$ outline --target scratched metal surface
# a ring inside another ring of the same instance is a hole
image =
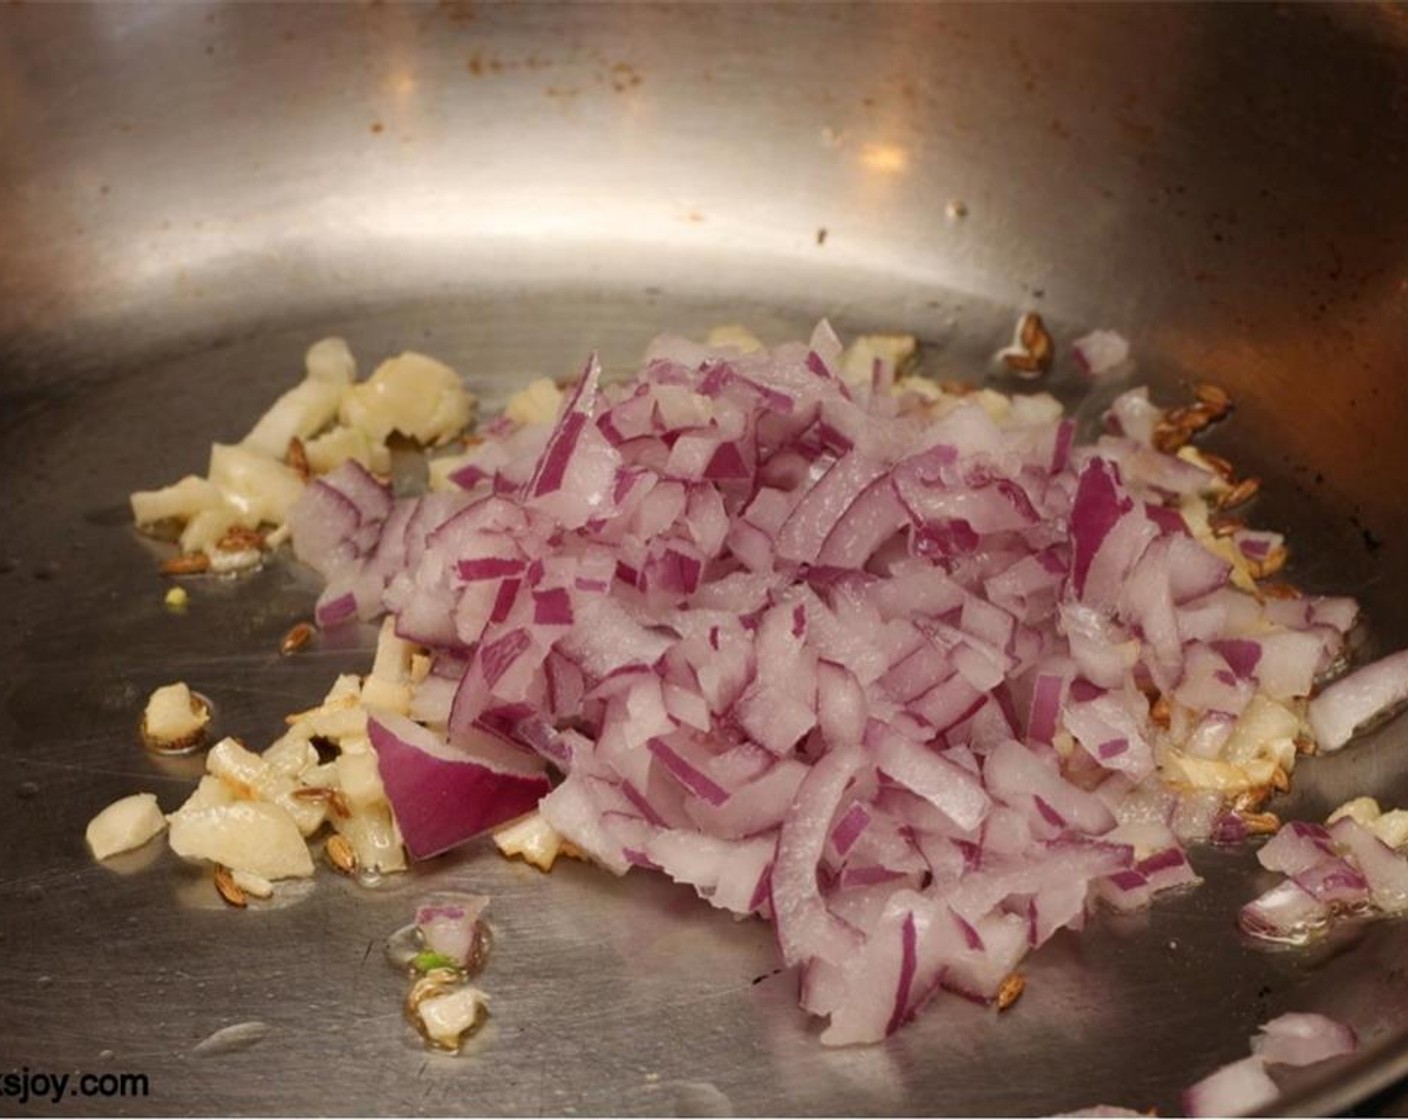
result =
[[[184,616],[163,610],[154,547],[129,529],[124,496],[201,467],[210,440],[235,438],[297,371],[306,342],[336,330],[368,361],[411,345],[450,359],[491,403],[528,375],[570,371],[592,347],[623,369],[653,333],[742,320],[777,342],[827,313],[843,328],[915,330],[935,374],[981,374],[1019,307],[1041,307],[1064,343],[1084,328],[1111,325],[1134,338],[1141,376],[1169,394],[1188,375],[1226,383],[1242,406],[1212,445],[1269,480],[1256,517],[1290,531],[1300,581],[1362,596],[1380,649],[1408,641],[1408,503],[1405,292],[1408,41],[1401,13],[1379,8],[718,8],[55,6],[0,7],[0,873],[0,1070],[138,1071],[151,1079],[146,1100],[63,1100],[54,1113],[1042,1114],[1104,1101],[1175,1112],[1180,1086],[1242,1053],[1254,1024],[1284,1010],[1320,1010],[1354,1023],[1367,1042],[1358,1058],[1289,1077],[1279,1111],[1333,1112],[1391,1084],[1408,1069],[1408,924],[1362,926],[1306,952],[1266,952],[1238,942],[1231,917],[1261,882],[1244,851],[1196,853],[1207,886],[1142,914],[1059,938],[1030,962],[1028,993],[1004,1017],[949,999],[884,1046],[827,1052],[795,1008],[793,978],[775,973],[767,929],[716,914],[683,890],[635,873],[622,882],[574,864],[545,877],[474,846],[370,891],[326,873],[279,904],[235,913],[159,847],[98,868],[84,854],[83,824],[115,797],[148,788],[172,809],[195,781],[200,761],[161,762],[140,749],[133,725],[151,687],[183,678],[216,701],[219,729],[262,744],[337,673],[365,665],[366,632],[281,660],[276,641],[312,604],[312,578],[283,561],[242,582],[198,581]],[[404,982],[382,960],[383,944],[424,889],[451,885],[492,893],[491,1025],[463,1058],[426,1055],[399,1014]],[[1283,812],[1315,815],[1359,791],[1408,803],[1402,720],[1307,768]],[[1390,1088],[1367,1108],[1401,1114],[1405,1098]]]

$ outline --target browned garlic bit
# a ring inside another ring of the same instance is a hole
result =
[[[420,649],[398,638],[389,624],[383,628],[373,672],[366,677],[340,676],[319,706],[287,717],[288,730],[261,755],[230,736],[213,745],[206,758],[206,774],[184,805],[164,819],[150,794],[129,798],[101,813],[90,827],[90,843],[98,859],[141,844],[169,824],[169,844],[177,856],[213,865],[217,890],[233,906],[241,899],[271,897],[274,881],[313,876],[315,867],[310,845],[328,825],[333,830],[323,846],[324,859],[341,873],[372,876],[405,870],[407,856],[385,793],[367,730],[368,708],[408,711],[411,682],[427,674],[430,662]],[[189,744],[209,719],[209,707],[180,683],[156,691],[143,722],[148,739]],[[337,751],[331,761],[323,761],[319,749]]]
[[[474,417],[475,400],[449,366],[412,351],[384,361],[366,381],[357,382],[355,360],[343,339],[327,338],[308,348],[303,381],[280,397],[237,445],[212,445],[206,476],[189,475],[169,487],[130,495],[135,522],[144,529],[178,529],[181,554],[161,564],[163,574],[185,575],[208,571],[227,575],[255,568],[283,539],[287,514],[311,476],[326,473],[351,458],[376,474],[387,475],[391,462],[388,440],[398,433],[425,446],[440,446],[458,437]]]
[[[1388,847],[1396,850],[1408,846],[1408,809],[1382,810],[1378,802],[1372,797],[1359,797],[1346,802],[1334,810],[1327,819],[1326,824],[1331,825],[1341,818],[1349,817],[1371,832]]]
[[[192,749],[202,741],[211,718],[209,703],[192,692],[183,681],[157,688],[148,700],[141,722],[141,733],[146,744],[153,750],[165,753],[183,752]]]
[[[463,974],[455,968],[433,969],[416,981],[406,999],[405,1010],[407,1017],[433,1048],[454,1052],[459,1049],[465,1037],[473,1031],[486,1013],[488,998],[482,991],[463,982]]]
[[[546,821],[540,813],[535,811],[500,828],[493,833],[493,839],[500,852],[507,858],[520,857],[527,863],[545,872],[550,871],[559,855],[566,855],[564,838]]]
[[[139,793],[120,799],[107,807],[94,817],[87,827],[85,839],[95,858],[101,861],[144,845],[166,828],[166,820],[159,809],[155,795],[148,793]]]
[[[849,383],[868,383],[872,380],[876,362],[880,363],[897,382],[909,372],[917,360],[918,342],[914,335],[859,335],[842,354],[840,373]]]

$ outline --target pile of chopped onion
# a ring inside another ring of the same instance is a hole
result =
[[[462,455],[432,463],[430,493],[397,499],[385,481],[352,460],[310,484],[288,514],[296,553],[328,580],[317,613],[322,625],[389,613],[398,638],[419,648],[424,670],[381,696],[361,694],[386,796],[411,855],[424,858],[524,815],[512,843],[541,854],[564,840],[616,874],[643,866],[689,884],[715,907],[772,920],[783,963],[800,968],[802,1007],[827,1019],[826,1044],[879,1040],[944,992],[989,1002],[1027,954],[1062,928],[1081,928],[1093,899],[1124,910],[1196,880],[1184,844],[1247,831],[1240,815],[1285,782],[1309,736],[1305,698],[1339,664],[1357,608],[1347,599],[1261,596],[1255,579],[1275,534],[1213,532],[1208,505],[1230,486],[1190,448],[1170,456],[1152,445],[1161,412],[1137,389],[1115,402],[1110,432],[1084,447],[1049,395],[948,394],[875,356],[869,380],[847,380],[841,344],[824,323],[809,341],[767,351],[658,339],[635,378],[606,386],[594,359],[565,397],[540,386]],[[1403,693],[1398,669],[1328,718],[1337,735]]]

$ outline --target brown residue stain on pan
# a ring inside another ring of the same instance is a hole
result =
[[[472,76],[479,77],[523,70],[534,71],[552,68],[555,64],[553,60],[540,57],[535,53],[517,59],[505,59],[491,52],[476,48],[469,55],[466,62],[466,68]]]
[[[478,14],[474,4],[461,0],[440,0],[437,9],[450,23],[459,24],[466,24],[474,22]]]

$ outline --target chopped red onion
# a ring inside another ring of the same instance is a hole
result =
[[[329,584],[317,601],[314,614],[317,624],[325,629],[356,617],[357,607],[355,595],[349,591],[338,592],[338,584]]]
[[[1115,331],[1097,330],[1074,341],[1072,348],[1081,367],[1092,376],[1103,375],[1126,361],[1129,355],[1130,347],[1126,339]]]
[[[1301,943],[1324,931],[1335,917],[1408,912],[1408,856],[1393,850],[1351,817],[1343,817],[1328,828],[1300,821],[1287,822],[1257,855],[1262,865],[1289,877],[1241,909],[1240,926],[1251,936],[1270,941]]]
[[[1251,1043],[1253,1052],[1266,1063],[1303,1066],[1353,1052],[1358,1044],[1356,1033],[1351,1027],[1326,1016],[1314,1013],[1286,1013],[1262,1025]]]
[[[1333,683],[1311,701],[1309,708],[1309,723],[1318,743],[1324,751],[1338,750],[1348,742],[1358,728],[1408,701],[1408,651],[1401,651],[1354,671]]]
[[[809,343],[745,354],[662,338],[634,380],[605,386],[592,359],[550,424],[495,423],[450,480],[459,490],[401,499],[355,465],[311,484],[291,517],[297,554],[328,578],[319,621],[392,612],[397,634],[431,649],[433,672],[412,689],[411,719],[377,713],[368,724],[385,787],[411,854],[424,859],[531,809],[603,867],[659,869],[730,912],[771,917],[784,961],[802,968],[804,1007],[828,1019],[826,1043],[873,1041],[898,1028],[942,991],[990,1001],[1025,954],[1064,928],[1080,929],[1094,898],[1127,910],[1198,879],[1180,845],[1242,826],[1217,794],[1163,790],[1155,766],[1172,746],[1196,760],[1219,760],[1254,696],[1299,699],[1339,656],[1355,610],[1346,600],[1261,601],[1231,585],[1232,567],[1194,538],[1177,505],[1214,486],[1210,472],[1152,447],[1161,412],[1141,389],[1122,394],[1111,408],[1113,434],[1082,447],[1050,397],[1015,398],[995,420],[978,395],[930,409],[921,393],[890,394],[891,370],[858,387],[841,382],[839,340],[823,325]],[[1297,878],[1243,911],[1249,931],[1289,939],[1362,893],[1382,906],[1402,887],[1392,855],[1332,832],[1270,842],[1263,858]],[[1311,705],[1328,745],[1408,689],[1394,663],[1332,686]],[[1094,374],[1125,360],[1124,340],[1102,331],[1076,344]],[[1247,555],[1267,553],[1280,539],[1247,531],[1235,542]],[[1167,730],[1150,718],[1150,694],[1161,693],[1175,714]]]
[[[1363,877],[1371,893],[1374,904],[1385,913],[1392,914],[1408,911],[1408,856],[1392,850],[1376,836],[1350,817],[1343,817],[1328,828],[1330,837],[1345,858]]]
[[[1258,860],[1266,869],[1294,876],[1328,859],[1336,858],[1336,850],[1329,833],[1323,826],[1301,821],[1292,821],[1283,826],[1257,853]]]
[[[438,894],[417,908],[415,923],[426,949],[444,957],[461,967],[468,965],[474,956],[481,916],[489,901],[488,896],[464,894]]]
[[[1190,1087],[1183,1093],[1183,1104],[1190,1117],[1223,1117],[1244,1116],[1265,1108],[1279,1097],[1279,1088],[1266,1072],[1263,1060],[1258,1055],[1234,1062],[1222,1067]]]
[[[1353,1052],[1358,1046],[1357,1036],[1352,1028],[1323,1015],[1312,1013],[1286,1013],[1261,1025],[1250,1041],[1252,1055],[1221,1067],[1186,1090],[1182,1098],[1189,1116],[1241,1116],[1266,1109],[1278,1098],[1280,1090],[1266,1072],[1266,1065],[1273,1064],[1303,1066]]]
[[[454,749],[429,730],[390,712],[379,712],[368,717],[368,731],[378,758],[378,770],[408,850],[418,860],[433,856],[531,810],[550,788],[545,775],[527,768],[508,768],[503,757],[493,758],[483,744],[478,754]]]

